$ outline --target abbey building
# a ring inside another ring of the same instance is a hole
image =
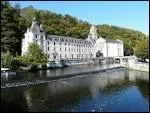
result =
[[[35,18],[34,17],[32,24],[30,28],[28,28],[25,34],[25,38],[22,41],[22,55],[26,53],[29,46],[29,43],[34,42],[36,42],[43,50],[48,56],[48,60],[50,61],[55,60],[68,59],[95,58],[98,56],[96,54],[98,51],[103,54],[101,55],[104,57],[124,56],[123,42],[120,40],[108,40],[101,37],[98,38],[96,27],[93,25],[91,26],[89,34],[87,38],[88,39],[82,40],[84,39],[80,39],[69,37],[60,36],[54,35],[46,35],[41,25],[37,22]]]

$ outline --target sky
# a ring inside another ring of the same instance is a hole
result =
[[[32,5],[34,8],[44,10],[48,10],[57,13],[64,14],[62,15],[68,14],[77,18],[81,20],[89,22],[91,24],[97,25],[102,24],[116,25],[117,26],[140,31],[146,34],[147,36],[149,33],[149,5],[148,1],[10,1],[10,2],[13,6],[15,3],[19,3],[21,8],[28,7],[26,6]]]

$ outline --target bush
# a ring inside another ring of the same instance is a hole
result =
[[[18,60],[14,59],[13,59],[11,63],[11,65],[10,69],[14,70],[18,70],[20,65],[20,62]]]
[[[8,52],[1,55],[1,67],[4,68],[11,68],[11,64],[13,59],[13,57],[9,51]]]
[[[34,72],[38,70],[38,66],[36,65],[32,65],[30,70],[28,71],[33,72]]]
[[[19,63],[20,66],[26,66],[30,63],[27,63],[26,58],[25,56],[17,56],[16,59]]]
[[[39,46],[39,45],[34,42],[32,43],[30,43],[27,53],[25,55],[25,59],[28,64],[38,65],[43,63],[47,63],[48,59],[48,57],[47,56]]]

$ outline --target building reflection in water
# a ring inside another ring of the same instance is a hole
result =
[[[137,87],[143,97],[149,100],[149,90],[146,88],[149,88],[149,76],[147,73],[139,72],[131,70],[117,70],[119,71],[111,70],[113,71],[104,72],[96,74],[86,77],[79,77],[71,79],[61,80],[44,84],[37,85],[33,86],[29,86],[21,88],[22,93],[24,94],[18,93],[22,95],[22,97],[18,96],[17,90],[15,90],[17,95],[9,96],[11,101],[11,99],[12,98],[19,98],[17,99],[22,102],[24,98],[27,105],[28,111],[71,111],[69,110],[74,109],[81,108],[75,111],[88,111],[92,105],[91,104],[92,102],[96,102],[97,108],[102,105],[103,102],[111,102],[112,96],[114,97],[114,93],[118,93],[118,96],[120,93],[120,97],[125,98],[125,97],[121,96],[124,94],[123,90],[125,91],[129,91],[131,90],[127,87],[132,88],[131,86],[133,85]],[[44,76],[50,76],[46,70],[44,73],[40,72],[40,74],[48,74]],[[115,109],[117,108],[111,108],[111,104],[109,103],[110,104],[108,108]],[[18,106],[26,106],[19,103]],[[8,92],[11,94],[12,90]],[[7,98],[4,96],[3,94],[3,98]],[[12,99],[13,101],[17,101],[14,99]],[[121,102],[124,103],[126,106],[125,102]],[[55,73],[54,70],[53,73]],[[107,96],[108,100],[106,98]],[[133,106],[135,105],[130,105]],[[125,105],[124,108],[126,107]]]

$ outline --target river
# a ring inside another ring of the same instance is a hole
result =
[[[18,111],[38,111],[45,112],[43,111],[56,112],[67,112],[65,111],[72,112],[102,112],[100,111],[107,112],[111,112],[109,111],[118,112],[125,111],[130,112],[134,111],[135,112],[149,112],[149,73],[145,72],[130,70],[124,69],[119,70],[113,70],[106,72],[101,72],[96,74],[92,74],[89,76],[75,77],[71,79],[67,79],[54,81],[48,83],[33,85],[18,87],[1,89],[1,112]],[[68,74],[78,72],[97,70],[101,68],[108,67],[114,67],[114,65],[101,66],[101,65],[84,65],[80,66],[75,66],[61,69],[51,70],[39,71],[36,73],[21,73],[16,76],[11,77],[3,79],[1,78],[2,81],[8,82],[18,80],[40,79],[46,79],[51,76],[60,76],[64,74]]]

